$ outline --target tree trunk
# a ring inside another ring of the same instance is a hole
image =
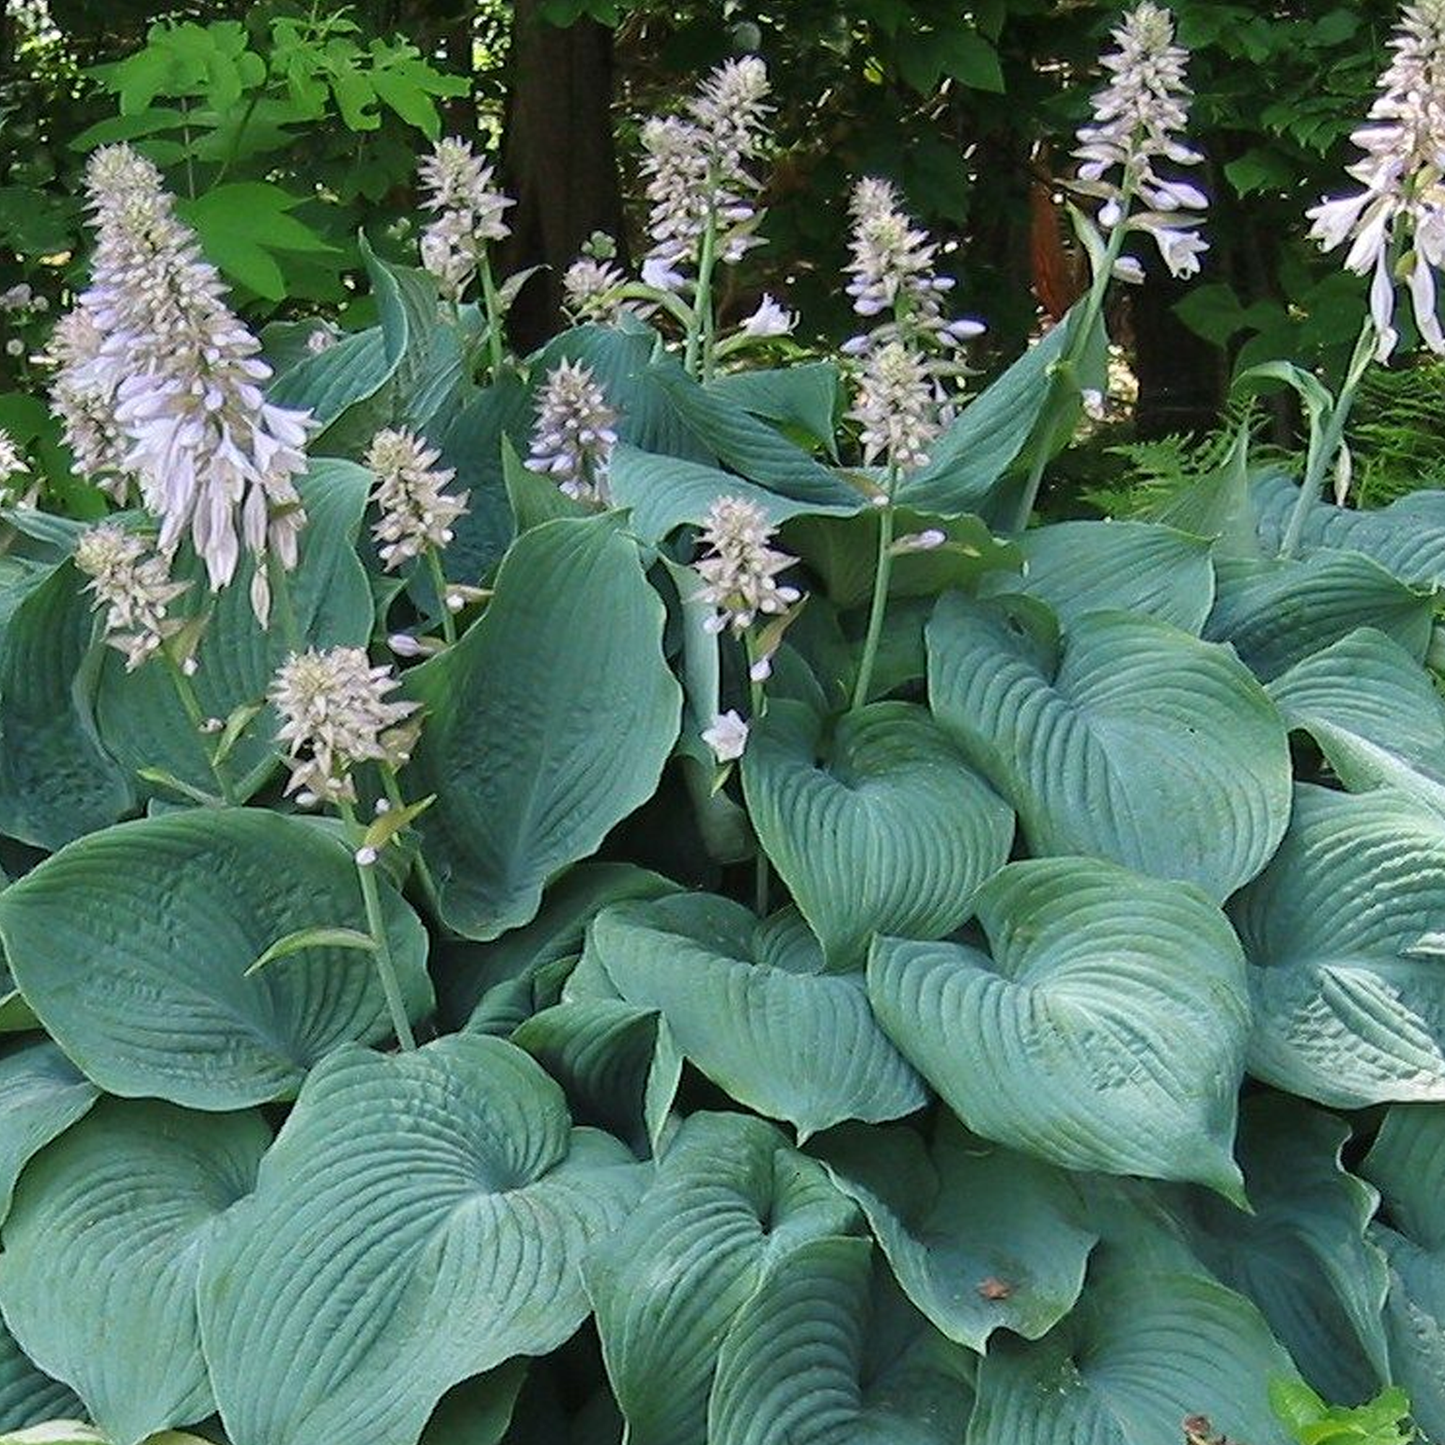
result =
[[[587,19],[559,29],[541,21],[539,0],[516,0],[512,30],[511,73],[503,146],[503,184],[518,203],[508,217],[514,232],[502,255],[507,272],[538,265],[551,268],[528,282],[511,313],[509,331],[514,347],[525,354],[560,328],[561,276],[589,236],[600,229],[623,241],[623,214],[612,128],[612,31]]]

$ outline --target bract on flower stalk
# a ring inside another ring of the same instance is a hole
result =
[[[467,494],[453,495],[444,490],[455,477],[455,469],[439,467],[440,452],[409,430],[384,429],[374,435],[365,457],[365,465],[378,479],[372,498],[381,513],[372,530],[384,568],[392,570],[432,549],[440,551],[453,540],[453,523],[467,511]]]
[[[739,497],[725,496],[713,501],[700,539],[709,552],[694,564],[705,584],[697,595],[718,609],[707,625],[710,631],[719,633],[729,628],[738,636],[746,631],[760,614],[780,614],[802,597],[798,588],[777,582],[777,575],[796,563],[795,557],[771,547],[774,531],[760,507]]]
[[[1399,340],[1394,321],[1396,284],[1405,283],[1418,331],[1430,350],[1445,354],[1445,333],[1438,318],[1437,272],[1445,262],[1445,0],[1422,0],[1404,8],[1390,45],[1394,57],[1379,79],[1379,93],[1368,112],[1370,123],[1356,130],[1350,139],[1364,154],[1346,169],[1363,187],[1350,195],[1325,200],[1309,210],[1313,236],[1327,252],[1350,243],[1343,265],[1355,274],[1372,276],[1369,299],[1378,360],[1388,360]]]
[[[1096,220],[1105,232],[1142,232],[1151,237],[1172,274],[1182,279],[1196,274],[1207,244],[1198,233],[1199,214],[1207,208],[1207,198],[1194,184],[1161,176],[1156,167],[1162,161],[1183,166],[1198,164],[1203,157],[1179,138],[1187,124],[1191,93],[1186,82],[1187,50],[1176,44],[1172,11],[1149,0],[1141,0],[1111,34],[1117,48],[1101,57],[1101,64],[1111,77],[1093,99],[1093,121],[1080,129],[1075,154],[1081,163],[1072,189],[1101,201]]]
[[[184,625],[181,620],[167,616],[171,603],[188,589],[189,583],[171,581],[166,559],[153,551],[145,538],[111,521],[90,528],[79,536],[74,555],[76,567],[90,578],[85,589],[93,594],[95,610],[105,609],[105,642],[125,654],[127,671],[134,671],[149,659]]]
[[[275,674],[268,696],[282,719],[277,738],[285,746],[291,775],[284,791],[299,794],[302,800],[333,804],[354,803],[356,796],[351,773],[356,764],[372,761],[396,767],[408,759],[415,729],[404,725],[418,709],[418,703],[388,701],[386,696],[401,684],[390,666],[373,666],[365,650],[356,646],[292,653]]]
[[[607,403],[605,394],[590,368],[578,363],[564,361],[548,373],[538,396],[536,421],[526,465],[531,470],[549,475],[567,497],[605,506],[609,500],[607,469],[617,438],[618,415]]]
[[[444,137],[435,144],[432,154],[421,161],[417,175],[426,193],[422,206],[435,214],[421,234],[420,251],[423,267],[438,280],[444,299],[459,301],[485,259],[487,246],[505,239],[511,233],[503,215],[515,203],[495,187],[493,168],[474,152],[469,141],[455,137]]]
[[[86,168],[88,207],[98,234],[91,285],[78,299],[76,317],[61,324],[54,353],[61,367],[51,397],[82,467],[120,473],[112,488],[119,494],[133,477],[144,505],[161,523],[159,550],[169,558],[186,536],[205,563],[213,591],[233,581],[243,543],[254,559],[252,604],[264,625],[270,608],[265,563],[273,556],[288,570],[296,566],[299,534],[306,518],[294,480],[304,469],[310,414],[269,404],[261,390],[272,370],[259,358],[260,342],[228,307],[219,274],[202,256],[194,233],[179,221],[156,168],[125,145],[95,151]]]

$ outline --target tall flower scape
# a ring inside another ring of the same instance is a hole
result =
[[[1445,544],[1440,491],[1368,513],[1322,498],[1358,375],[1421,339],[1436,347],[1443,1],[1405,9],[1347,194],[1311,213],[1369,307],[1340,389],[1279,359],[1240,382],[1299,385],[1316,419],[1302,481],[1248,466],[1246,429],[1221,472],[1167,498],[1161,520],[1084,518],[1057,465],[1102,377],[1112,288],[1209,266],[1185,53],[1170,10],[1143,0],[1115,25],[1066,194],[1091,283],[1070,314],[984,386],[966,247],[919,224],[902,184],[865,173],[837,196],[856,337],[822,358],[786,294],[751,283],[775,156],[787,143],[761,59],[733,56],[641,135],[646,236],[635,275],[598,234],[559,283],[575,327],[521,357],[506,322],[521,279],[496,270],[515,213],[478,146],[443,136],[418,167],[416,221],[360,249],[378,304],[248,328],[149,159],[116,145],[89,162],[94,274],[53,337],[53,403],[77,464],[109,497],[55,477],[53,437],[15,406],[0,437],[0,1033],[0,1445],[1317,1445],[1445,1441],[1445,709],[1432,663]]]

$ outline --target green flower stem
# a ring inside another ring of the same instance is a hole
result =
[[[1079,393],[1078,371],[1091,335],[1101,316],[1108,289],[1127,234],[1126,224],[1122,220],[1112,231],[1096,272],[1077,328],[1069,339],[1068,349],[1051,370],[1048,393],[1036,437],[1036,448],[1016,515],[1014,530],[1020,532],[1026,529],[1036,504],[1043,477],[1061,429],[1066,424]],[[1127,194],[1122,203],[1128,209]]]
[[[167,653],[165,660],[174,688],[188,719],[201,741],[210,770],[220,791],[222,799],[227,805],[235,806],[238,801],[229,772],[217,758],[216,751],[206,727],[207,719],[191,681],[182,668]]]
[[[1376,349],[1377,333],[1373,320],[1367,316],[1357,340],[1345,378],[1322,429],[1312,436],[1307,458],[1306,473],[1288,523],[1279,554],[1282,559],[1293,558],[1298,548],[1307,514],[1319,499],[1325,477],[1338,454],[1343,440],[1345,427],[1361,380]]]
[[[415,1050],[416,1040],[408,1018],[386,932],[374,865],[363,864],[358,861],[355,866],[363,897],[376,967],[398,1042],[403,1050]],[[344,801],[340,804],[341,814],[347,825],[353,856],[361,846],[365,831],[360,824],[351,803]]]
[[[711,378],[714,363],[715,321],[713,314],[712,281],[716,262],[716,214],[710,212],[702,237],[698,265],[698,273],[694,296],[693,319],[687,334],[684,364],[688,374],[705,381]]]
[[[894,510],[894,497],[898,480],[898,469],[891,465],[888,476],[885,502],[880,512],[879,544],[868,626],[851,704],[850,711],[857,710],[866,704],[870,688],[887,605],[892,567],[895,517]]]
[[[445,642],[449,645],[454,644],[457,639],[455,620],[451,611],[447,604],[447,582],[438,551],[435,547],[427,546],[424,553],[440,611],[442,629]]]
[[[482,286],[483,302],[487,325],[487,334],[492,380],[498,380],[504,368],[505,356],[502,331],[501,303],[492,272],[489,253],[483,248],[479,266],[479,273]]]
[[[765,684],[752,676],[752,671],[759,659],[754,635],[750,630],[746,635],[746,652],[749,670],[750,704],[749,727],[755,726],[761,719],[765,710]],[[770,863],[758,839],[754,873],[754,909],[760,919],[768,916],[770,884]]]

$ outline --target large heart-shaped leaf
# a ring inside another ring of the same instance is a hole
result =
[[[36,1364],[75,1388],[91,1417],[115,1445],[135,1445],[157,1431],[204,1418],[215,1410],[197,1327],[195,1296],[202,1254],[224,1210],[249,1191],[271,1134],[257,1113],[202,1116],[161,1102],[106,1100],[26,1169],[4,1232],[5,1251],[0,1269],[0,1306],[10,1327]]]
[[[928,629],[929,687],[932,709],[971,760],[1017,810],[1033,854],[1092,853],[1152,874],[1194,882],[1219,900],[1253,877],[1273,853],[1288,820],[1290,772],[1286,730],[1262,688],[1230,652],[1149,618],[1098,612],[1079,618],[1061,640],[1047,611],[1024,599],[979,604],[955,594],[942,599]]]
[[[1424,585],[1445,585],[1445,509],[1439,491],[1423,490],[1406,495],[1381,510],[1364,511],[1317,502],[1307,514],[1301,536],[1301,552],[1306,555],[1323,550],[1357,552],[1373,558],[1402,582]],[[1251,492],[1259,534],[1270,551],[1278,551],[1299,493],[1293,480],[1274,471],[1257,478]]]
[[[1218,594],[1204,634],[1212,640],[1228,641],[1256,674],[1267,681],[1361,627],[1372,627],[1391,637],[1418,660],[1423,659],[1429,639],[1434,605],[1428,590],[1403,584],[1372,559],[1357,553],[1318,552],[1301,561],[1220,560],[1217,565]]]
[[[587,1313],[579,1265],[589,1246],[624,1219],[641,1189],[641,1166],[609,1135],[571,1128],[561,1091],[526,1054],[496,1039],[458,1034],[401,1056],[383,1057],[361,1048],[340,1050],[313,1072],[261,1169],[256,1191],[227,1215],[203,1264],[199,1298],[204,1349],[227,1433],[236,1445],[312,1445],[319,1440],[373,1440],[412,1445],[447,1388],[517,1355],[547,1353],[569,1338]]]
[[[1445,814],[1445,706],[1419,661],[1392,639],[1375,629],[1362,628],[1301,662],[1270,684],[1269,691],[1290,728],[1309,732],[1338,778],[1352,791],[1365,791],[1382,785],[1396,787]]]
[[[42,1373],[24,1353],[7,1328],[0,1324],[0,1429],[9,1432],[61,1418],[73,1418],[82,1413],[81,1402],[68,1386]]]
[[[1115,610],[1144,614],[1197,635],[1202,629],[1215,599],[1210,540],[1153,523],[1134,521],[1071,521],[1040,527],[1024,533],[1016,542],[1025,559],[1022,577],[999,573],[988,578],[983,591],[990,595],[1019,592],[1039,598],[1050,606],[1066,628],[1088,612]]]
[[[707,383],[707,390],[766,420],[799,431],[834,454],[836,418],[839,405],[840,371],[835,361],[820,361],[779,368],[738,371],[718,376]]]
[[[370,583],[354,548],[373,478],[356,463],[313,458],[299,486],[309,519],[301,541],[301,562],[287,584],[301,639],[313,646],[364,645],[371,633],[373,609]],[[129,770],[160,769],[194,787],[215,793],[218,787],[207,760],[206,742],[187,715],[164,665],[155,662],[129,674],[118,651],[105,648],[95,709],[104,746]],[[208,602],[213,608],[197,653],[196,694],[205,716],[226,719],[240,706],[263,703],[275,670],[294,645],[280,619],[280,603],[269,631],[258,626],[249,599],[250,563],[243,561],[237,582]],[[269,707],[262,710],[237,740],[227,764],[242,799],[258,789],[275,761],[276,714]],[[198,606],[205,595],[201,572],[192,568],[192,593],[181,599],[186,606]]]
[[[967,919],[975,890],[1006,863],[1013,835],[1012,811],[976,774],[924,709],[903,703],[878,703],[843,716],[825,744],[821,720],[803,705],[779,701],[753,729],[743,761],[743,779],[750,816],[765,851],[823,945],[831,968],[846,969],[862,962],[872,933],[882,932],[914,937],[942,937]]]
[[[905,1116],[927,1102],[920,1079],[876,1025],[860,975],[825,975],[816,947],[793,932],[779,948],[747,909],[728,899],[703,894],[682,894],[646,902],[617,905],[600,914],[593,926],[587,953],[629,1004],[660,1011],[681,1054],[738,1101],[766,1115],[792,1123],[802,1138],[849,1118],[874,1122]]]
[[[1029,1339],[1043,1335],[1071,1310],[1082,1288],[1086,1262],[1096,1236],[1082,1226],[1080,1204],[1068,1176],[1051,1166],[976,1138],[944,1112],[939,1118],[931,1150],[913,1130],[900,1126],[876,1130],[853,1124],[830,1132],[820,1143],[820,1152],[842,1188],[860,1204],[903,1289],[933,1324],[949,1338],[983,1354],[994,1331],[1005,1329]]]
[[[965,1124],[981,1135],[1071,1168],[1200,1182],[1237,1197],[1241,1179],[1231,1151],[1249,1015],[1243,958],[1226,918],[1194,888],[1137,875],[1098,859],[1054,859],[1012,864],[979,891],[976,908],[992,954],[970,945],[879,939],[868,968],[869,993],[883,1028]]]
[[[1248,957],[1255,1018],[1249,1056],[1249,1071],[1279,1087],[1330,1106],[1353,1108],[1389,1101],[1445,1101],[1445,818],[1391,789],[1354,796],[1301,784],[1289,832],[1268,869],[1231,904],[1231,914]]]
[[[51,1040],[42,1039],[8,1045],[0,1055],[0,1221],[8,1212],[16,1180],[31,1157],[86,1114],[100,1094]]]
[[[93,629],[91,598],[81,592],[82,580],[69,563],[51,569],[36,585],[31,585],[0,628],[0,832],[32,844],[52,849],[117,820],[135,805],[128,773],[101,747],[83,697]]]
[[[708,1415],[709,1445],[908,1445],[952,1445],[961,1439],[973,1401],[971,1356],[936,1332],[911,1306],[883,1267],[875,1265],[870,1241],[836,1236],[806,1242],[779,1263],[741,1310],[722,1345]]]
[[[1382,1252],[1365,1235],[1379,1199],[1373,1189],[1344,1170],[1340,1155],[1352,1131],[1344,1121],[1279,1095],[1263,1093],[1247,1100],[1242,1108],[1238,1150],[1252,1212],[1247,1214],[1202,1191],[1190,1191],[1182,1205],[1195,1251],[1221,1281],[1253,1301],[1307,1379],[1331,1401],[1355,1403],[1372,1397],[1390,1378],[1382,1311],[1388,1283]]]
[[[1429,1439],[1445,1436],[1445,1222],[1439,1205],[1445,1188],[1445,1106],[1393,1106],[1362,1168],[1364,1174],[1381,1190],[1390,1223],[1376,1225],[1376,1236],[1389,1261],[1390,1281],[1385,1320],[1394,1377],[1408,1390],[1414,1418]]]
[[[418,793],[434,792],[438,801],[419,819],[424,851],[437,882],[445,921],[469,938],[492,939],[536,915],[544,886],[560,870],[594,852],[609,829],[651,797],[678,732],[682,697],[662,654],[663,605],[646,581],[635,544],[619,532],[613,518],[551,521],[522,533],[502,564],[489,610],[453,648],[407,677],[429,713],[413,766]]]
[[[832,1184],[821,1167],[788,1147],[776,1128],[741,1114],[691,1115],[672,1142],[645,1197],[625,1225],[601,1245],[584,1267],[609,1377],[628,1424],[630,1445],[690,1445],[704,1437],[708,1399],[720,1344],[737,1313],[781,1260],[808,1241],[855,1230],[858,1211]]]
[[[345,1040],[381,1040],[391,1032],[385,1000],[369,955],[353,950],[320,946],[250,977],[247,968],[276,940],[306,928],[342,926],[365,931],[365,911],[351,856],[342,843],[312,823],[258,810],[202,809],[118,825],[73,843],[0,895],[0,933],[17,982],[47,1029],[88,1077],[112,1094],[159,1097],[200,1109],[227,1110],[290,1095],[313,1063]],[[415,1018],[430,1012],[431,992],[425,971],[426,936],[416,915],[387,885],[381,884],[388,934],[409,1010]]]
[[[984,1360],[977,1379],[977,1404],[968,1435],[970,1445],[1179,1445],[1186,1418],[1206,1416],[1209,1433],[1255,1445],[1287,1445],[1289,1438],[1269,1407],[1266,1388],[1273,1377],[1294,1377],[1292,1365],[1252,1305],[1220,1284],[1194,1273],[1170,1271],[1146,1260],[1132,1261],[1126,1250],[1108,1249],[1097,1255],[1080,1306],[1048,1336],[1035,1344],[1003,1340]]]

